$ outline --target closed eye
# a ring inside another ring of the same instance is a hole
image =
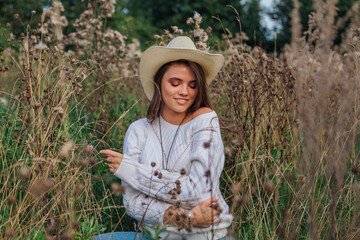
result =
[[[176,87],[180,85],[180,80],[175,79],[171,79],[173,80],[170,80],[170,84],[174,87]]]
[[[197,83],[195,82],[190,82],[189,85],[190,88],[195,89],[197,88]]]

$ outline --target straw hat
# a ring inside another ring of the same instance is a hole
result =
[[[221,68],[224,62],[224,57],[220,54],[211,54],[204,51],[198,50],[193,42],[189,37],[183,36],[179,36],[170,41],[166,47],[156,46],[151,47],[146,50],[141,57],[139,69],[141,82],[145,93],[149,100],[152,99],[154,92],[154,77],[157,71],[166,63],[182,59],[191,61],[199,64],[202,68],[205,74],[206,82],[209,84],[215,77]]]

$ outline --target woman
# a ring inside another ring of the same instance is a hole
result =
[[[219,54],[211,54],[197,49],[190,38],[182,36],[174,39],[165,47],[155,46],[148,49],[143,53],[140,63],[140,79],[146,95],[151,100],[146,119],[141,119],[131,124],[125,136],[123,154],[108,150],[103,150],[99,153],[105,154],[109,163],[110,171],[121,179],[126,188],[123,200],[128,214],[139,221],[141,228],[143,225],[153,233],[152,224],[159,224],[167,229],[162,235],[162,239],[169,234],[169,239],[225,239],[228,227],[231,223],[232,217],[219,189],[219,180],[224,164],[224,150],[217,115],[210,107],[206,89],[208,83],[213,80],[223,64],[224,58]]]

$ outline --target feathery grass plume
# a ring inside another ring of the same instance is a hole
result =
[[[285,49],[284,56],[287,60],[296,79],[295,89],[297,97],[297,107],[296,112],[298,125],[295,131],[301,145],[301,153],[298,164],[299,174],[306,176],[305,184],[306,196],[310,196],[309,201],[305,196],[300,200],[306,207],[306,211],[308,215],[309,237],[314,239],[325,238],[336,238],[351,235],[349,231],[350,223],[360,218],[355,214],[351,222],[348,217],[349,212],[337,209],[352,206],[353,202],[347,195],[351,189],[354,179],[349,178],[347,170],[352,162],[360,161],[356,156],[355,139],[358,134],[357,130],[359,123],[359,101],[358,97],[359,87],[358,67],[359,59],[353,57],[357,44],[353,45],[355,49],[344,48],[339,53],[333,43],[336,33],[335,29],[336,1],[314,1],[315,12],[309,19],[309,29],[303,37],[293,40],[290,46]],[[327,182],[326,186],[322,186],[323,181]]]

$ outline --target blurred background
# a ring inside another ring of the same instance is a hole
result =
[[[276,43],[279,49],[291,41],[291,35],[290,16],[293,6],[293,0],[178,0],[174,0],[170,1],[164,0],[117,0],[115,4],[115,12],[111,19],[108,19],[107,26],[119,31],[130,39],[135,38],[139,39],[141,44],[141,49],[146,48],[146,42],[152,40],[154,35],[171,26],[177,26],[185,31],[189,29],[186,23],[187,18],[193,15],[196,10],[203,18],[203,25],[208,26],[212,26],[214,39],[220,39],[222,34],[226,31],[225,28],[234,33],[242,31],[249,37],[247,44],[251,46],[259,46],[268,51],[273,51],[274,47],[274,41],[275,31],[277,35]],[[31,17],[31,11],[34,10],[40,13],[43,8],[47,8],[51,6],[51,1],[47,0],[2,0],[0,4],[0,22],[4,24],[12,20],[15,13],[20,14],[21,22],[14,22],[14,33],[23,31],[25,26],[31,21],[38,21],[41,14]],[[74,31],[72,24],[77,17],[87,8],[88,0],[63,0],[62,3],[65,9],[64,15],[70,24],[64,32],[65,34]],[[308,16],[314,9],[312,0],[300,0],[300,14],[303,31],[307,30]],[[336,18],[340,18],[344,16],[357,0],[340,0],[335,4],[338,9]],[[346,22],[340,34],[341,34],[348,25]],[[236,11],[239,16],[238,21]]]

